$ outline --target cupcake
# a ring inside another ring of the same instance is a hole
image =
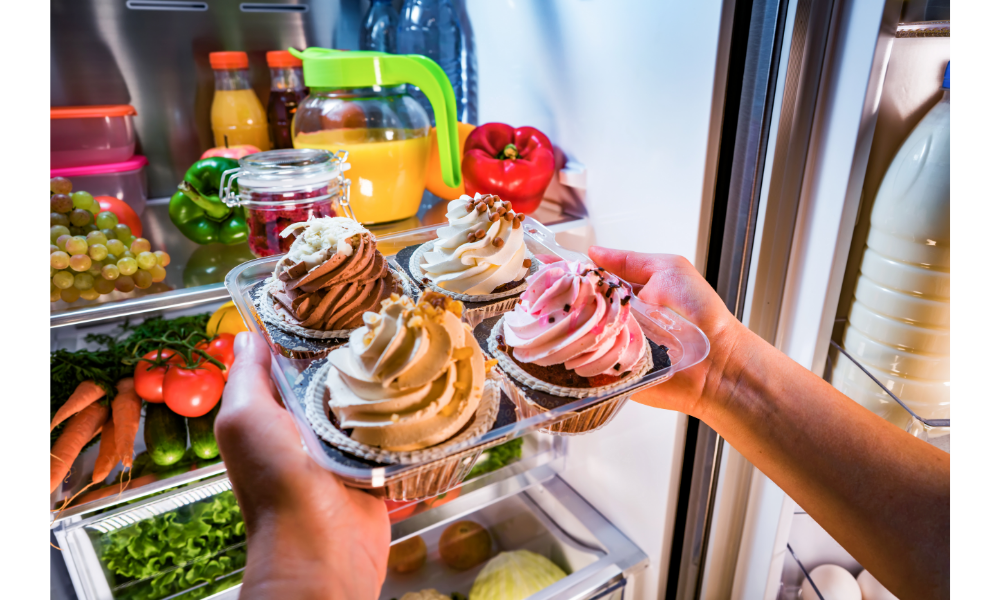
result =
[[[457,444],[471,440],[489,429],[497,415],[500,391],[494,376],[489,376],[485,357],[469,328],[460,321],[462,304],[438,293],[425,292],[417,304],[407,297],[394,295],[382,302],[381,311],[364,313],[363,326],[351,332],[348,343],[330,353],[325,374],[317,373],[317,378],[324,380],[327,415],[313,409],[310,419],[320,435],[329,442],[351,453],[380,462],[403,463],[421,462],[443,455],[437,450],[454,450]]]
[[[288,252],[276,265],[262,306],[265,319],[283,330],[305,338],[346,338],[350,331],[362,325],[365,312],[379,309],[383,301],[404,291],[402,282],[390,268],[387,259],[377,250],[375,237],[359,223],[344,217],[316,218],[289,226],[281,234],[296,236]]]
[[[520,384],[519,389],[523,392],[534,390],[561,397],[582,398],[609,393],[635,382],[653,367],[651,348],[631,310],[632,289],[628,284],[605,270],[588,266],[582,263],[561,261],[543,266],[527,280],[527,286],[514,310],[504,315],[495,325],[490,336],[489,347],[505,372]],[[598,405],[591,410],[603,411],[600,423],[580,417],[565,433],[578,433],[591,430],[607,422],[627,398],[621,397],[614,408]],[[532,399],[533,393],[522,393],[520,398],[528,409],[537,411],[551,409]]]
[[[466,309],[479,309],[488,304],[494,308],[493,315],[512,308],[514,300],[510,299],[524,289],[526,277],[535,266],[526,246],[523,223],[526,215],[513,212],[510,202],[504,202],[497,196],[476,194],[475,199],[465,195],[448,203],[448,225],[437,229],[437,239],[419,246],[409,257],[409,270],[414,279],[424,286],[457,299],[476,304]],[[508,298],[499,308],[496,300]]]

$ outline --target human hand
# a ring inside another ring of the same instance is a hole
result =
[[[738,344],[737,339],[747,331],[730,312],[715,291],[686,258],[668,254],[648,254],[591,246],[587,253],[595,263],[632,284],[641,300],[652,305],[667,306],[700,328],[708,337],[711,347],[708,357],[697,365],[678,374],[667,382],[635,394],[632,399],[648,406],[680,411],[699,418],[723,387],[733,348]]]
[[[264,340],[257,334],[243,332],[235,338],[235,357],[214,430],[246,525],[248,537],[248,559],[240,598],[348,598],[352,599],[377,598],[385,576],[390,538],[389,520],[384,502],[359,490],[347,488],[338,478],[318,465],[307,455],[291,416],[279,404],[270,381],[270,354]]]

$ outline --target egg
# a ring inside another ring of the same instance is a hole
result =
[[[862,600],[861,590],[858,583],[850,572],[837,565],[828,564],[819,566],[810,571],[809,576],[822,595],[823,600]],[[803,579],[801,587],[801,600],[820,600],[820,597],[809,583],[808,579]]]
[[[896,596],[889,591],[870,574],[867,570],[863,570],[857,578],[857,582],[861,590],[863,600],[898,600]]]

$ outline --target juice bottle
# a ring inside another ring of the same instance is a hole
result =
[[[249,83],[248,59],[245,52],[214,52],[209,55],[215,78],[215,91],[211,111],[211,120],[215,144],[219,147],[249,144],[263,151],[271,149],[266,115],[264,109]]]
[[[293,148],[291,130],[293,119],[299,105],[308,94],[308,88],[305,87],[302,70],[302,61],[287,51],[269,51],[266,56],[271,75],[271,88],[267,110],[267,115],[271,141],[274,149],[282,149]]]
[[[294,141],[296,148],[314,148],[328,150],[335,153],[339,150],[347,151],[351,169],[347,174],[351,181],[350,202],[357,219],[363,223],[383,223],[412,217],[418,212],[425,185],[424,171],[430,147],[429,138],[423,128],[416,131],[356,128],[327,130],[298,134]]]

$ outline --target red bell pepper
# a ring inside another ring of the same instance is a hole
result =
[[[501,123],[487,123],[475,129],[466,141],[462,163],[462,173],[467,194],[496,194],[502,200],[511,202],[514,211],[528,213],[537,209],[555,170],[555,158],[551,142],[542,132],[532,127],[515,128]]]

